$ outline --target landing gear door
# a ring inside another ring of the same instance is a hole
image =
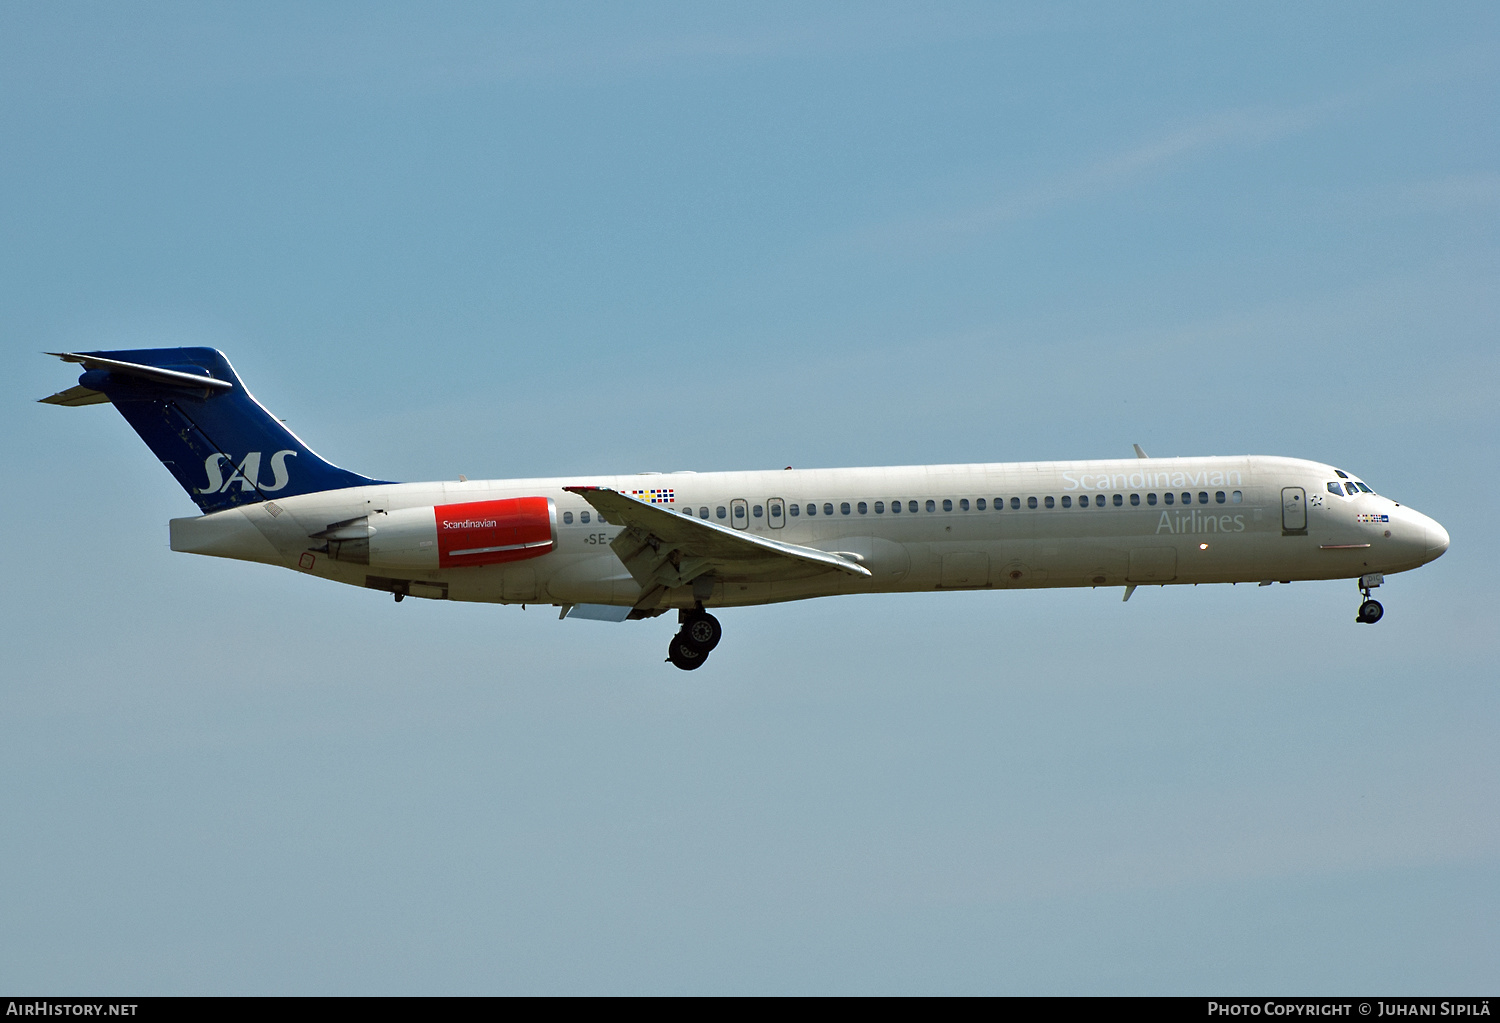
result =
[[[1304,489],[1300,487],[1287,487],[1282,489],[1283,535],[1305,534],[1307,530],[1307,520],[1306,499]]]

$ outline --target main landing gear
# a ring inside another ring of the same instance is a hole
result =
[[[716,618],[700,609],[679,612],[680,628],[669,644],[667,660],[679,669],[693,671],[705,662],[709,654],[718,644],[722,637],[722,628]]]
[[[1379,621],[1383,616],[1384,610],[1381,604],[1370,597],[1370,590],[1382,584],[1383,580],[1381,574],[1365,575],[1359,579],[1359,587],[1364,600],[1358,610],[1356,619],[1357,623],[1373,624]]]

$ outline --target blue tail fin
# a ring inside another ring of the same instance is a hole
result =
[[[209,347],[144,350],[60,353],[59,358],[85,366],[78,385],[41,401],[66,405],[111,402],[205,513],[281,497],[381,483],[340,468],[320,458],[251,396],[222,353]]]

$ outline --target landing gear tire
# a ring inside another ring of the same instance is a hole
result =
[[[680,632],[673,637],[669,645],[667,660],[681,670],[690,671],[702,666],[707,659],[708,653],[699,649]]]
[[[722,628],[718,620],[709,613],[697,611],[684,616],[678,638],[697,649],[705,656],[717,646],[722,638]]]
[[[1379,602],[1372,599],[1367,599],[1360,606],[1357,616],[1357,622],[1368,624],[1373,624],[1379,621],[1383,615],[1383,607]]]

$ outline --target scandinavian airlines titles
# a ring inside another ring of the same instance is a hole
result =
[[[1240,471],[1203,470],[1193,473],[1177,470],[1169,472],[1149,472],[1141,471],[1126,473],[1079,474],[1076,478],[1071,473],[1063,473],[1063,479],[1068,482],[1064,490],[1115,490],[1131,488],[1206,486],[1242,486]]]

